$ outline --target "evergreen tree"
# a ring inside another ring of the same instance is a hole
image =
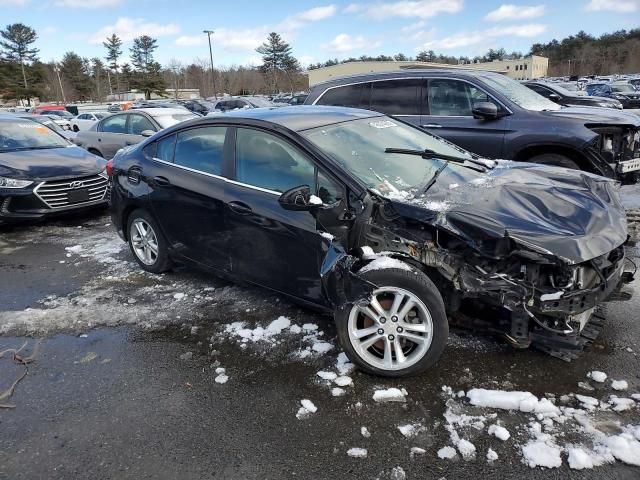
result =
[[[90,71],[88,67],[89,61],[82,58],[74,52],[67,52],[63,57],[60,66],[60,74],[73,90],[68,92],[66,87],[65,92],[68,99],[83,100],[87,100],[91,97],[92,85]]]
[[[278,70],[283,71],[289,76],[299,71],[300,67],[299,62],[291,55],[291,46],[283,40],[278,33],[272,31],[267,38],[266,42],[256,49],[256,52],[262,55],[263,64],[259,69],[266,75],[271,75],[272,91],[277,92],[278,76]]]
[[[32,28],[21,23],[8,25],[5,29],[0,30],[0,57],[9,64],[19,64],[22,77],[22,91],[16,89],[15,81],[9,83],[14,85],[14,94],[20,97],[25,96],[28,100],[30,95],[27,70],[29,65],[37,60],[38,49],[31,46],[37,40],[37,34]],[[4,68],[5,71],[4,76],[8,75],[15,80],[15,72],[12,74],[13,67],[9,65]]]
[[[108,37],[107,37],[105,42],[103,42],[103,46],[107,49],[107,54],[105,58],[111,71],[114,75],[116,80],[116,91],[119,92],[120,90],[118,68],[118,61],[122,53],[121,47],[122,45],[122,41],[115,33]],[[111,84],[109,87],[111,88]]]
[[[160,64],[154,60],[153,53],[157,48],[157,40],[145,35],[135,38],[133,47],[131,49],[131,58],[135,73],[132,80],[133,85],[144,92],[147,100],[151,98],[151,94],[155,93],[161,96],[166,96],[166,84],[161,73],[162,68]]]

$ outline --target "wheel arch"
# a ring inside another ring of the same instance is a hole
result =
[[[582,170],[592,173],[598,173],[589,159],[585,154],[574,148],[565,145],[551,144],[540,144],[536,145],[530,145],[521,149],[514,155],[513,159],[519,161],[525,162],[536,156],[546,154],[555,154],[564,156],[576,163]]]

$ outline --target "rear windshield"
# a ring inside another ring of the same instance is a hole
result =
[[[62,137],[46,126],[36,122],[24,119],[19,121],[0,121],[0,152],[6,152],[24,150],[30,150],[56,148],[66,147],[70,144]]]
[[[622,84],[620,85],[612,85],[611,87],[613,92],[636,92],[635,88],[629,84]]]

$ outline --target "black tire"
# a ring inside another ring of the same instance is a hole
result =
[[[350,360],[362,370],[368,373],[388,377],[402,377],[414,375],[424,371],[436,364],[443,352],[447,341],[449,328],[443,300],[438,290],[431,280],[421,271],[410,266],[410,270],[399,268],[391,268],[368,271],[360,275],[377,286],[394,287],[408,291],[416,296],[421,300],[428,310],[432,320],[432,341],[426,352],[422,358],[407,368],[395,370],[386,370],[371,364],[357,352],[351,342],[349,334],[349,318],[353,305],[349,304],[337,309],[334,316],[336,323],[339,341]]]
[[[582,170],[581,169],[578,164],[569,158],[563,155],[559,154],[551,153],[534,156],[528,160],[529,162],[561,167],[578,170]]]
[[[155,219],[146,211],[142,209],[137,209],[130,214],[127,220],[127,234],[129,247],[135,259],[141,268],[149,272],[158,274],[170,270],[172,266],[172,261],[169,255],[168,249],[168,245]],[[153,260],[153,263],[146,263],[141,259],[134,246],[134,238],[137,235],[132,231],[133,225],[137,220],[143,221],[152,229],[157,241],[157,254]]]
[[[104,157],[101,152],[93,148],[89,148],[88,151],[88,152],[98,156],[102,158],[104,158]]]
[[[73,131],[77,133],[78,131],[79,133],[79,129],[77,125],[73,125]]]

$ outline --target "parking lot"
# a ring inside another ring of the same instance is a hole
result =
[[[606,328],[596,342],[578,360],[567,363],[534,350],[516,351],[497,338],[463,330],[453,330],[445,353],[435,368],[420,376],[395,381],[358,373],[340,352],[330,318],[295,306],[265,291],[231,284],[183,267],[157,277],[140,271],[127,247],[116,235],[105,211],[32,225],[4,227],[0,239],[0,288],[3,298],[0,316],[0,351],[25,345],[20,355],[33,358],[26,375],[0,409],[0,478],[453,478],[491,475],[497,478],[638,478],[638,457],[632,435],[638,438],[640,419],[637,403],[615,401],[640,392],[639,329],[640,298],[608,304]],[[553,416],[474,405],[464,394],[473,389],[529,392],[562,407],[562,414]],[[8,390],[27,368],[6,355],[0,359],[0,392]],[[574,470],[582,462],[566,459],[573,448],[588,452],[594,469]],[[494,423],[507,428],[511,437],[504,442],[487,432]],[[530,468],[546,464],[545,453],[561,454],[560,468]],[[554,448],[535,456],[527,447],[541,440]],[[629,206],[638,207],[635,187],[626,187],[625,200]],[[594,369],[609,375],[603,384],[586,377]],[[626,380],[627,391],[613,391],[611,380]],[[384,389],[394,402],[379,401]],[[575,394],[597,399],[593,405]]]

